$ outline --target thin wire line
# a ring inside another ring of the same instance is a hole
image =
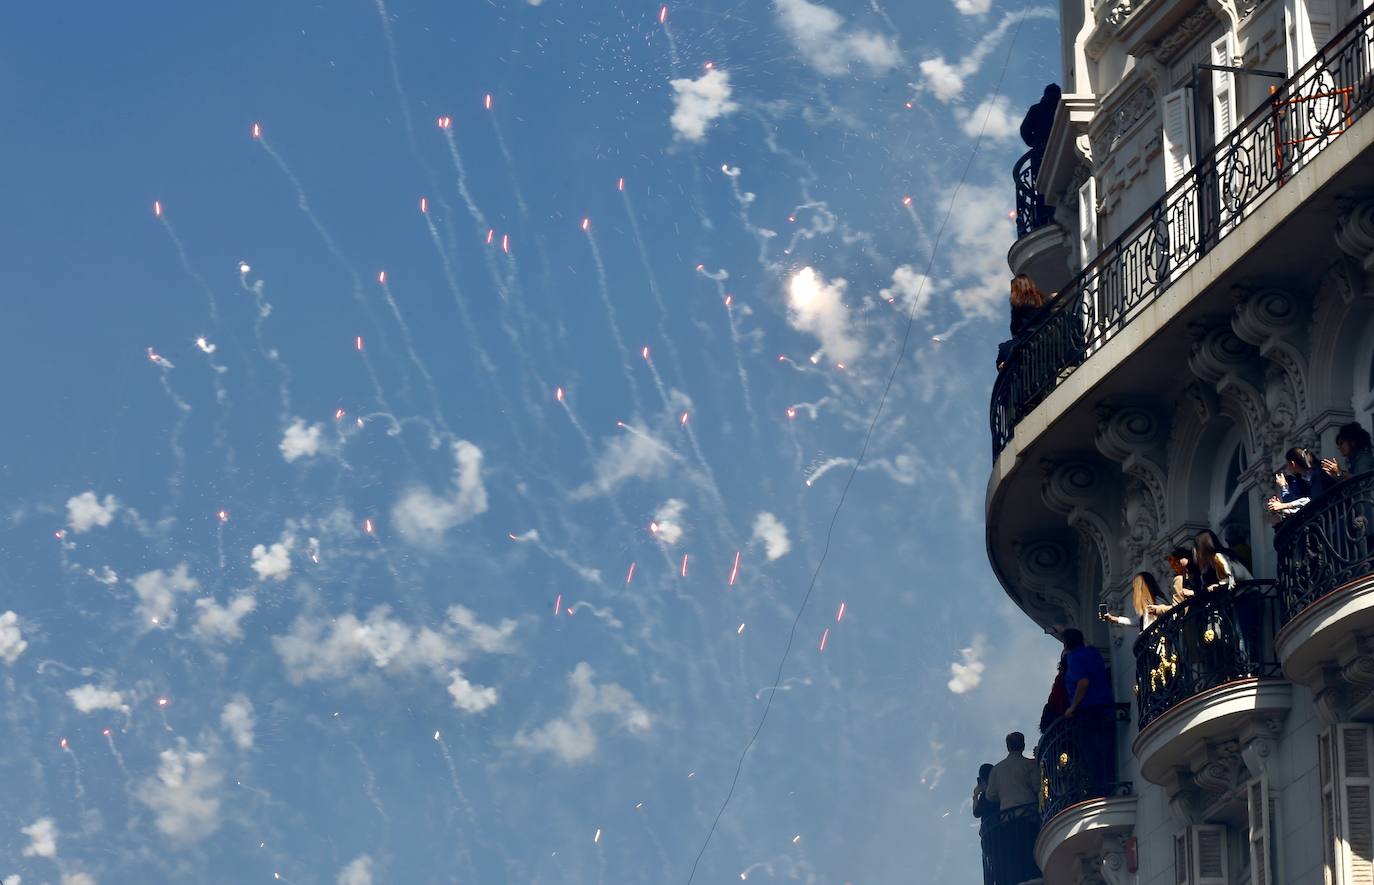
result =
[[[832,535],[851,486],[863,462],[897,373],[906,353],[917,310],[960,190],[965,183],[980,149],[995,102],[999,96],[1017,37],[1026,17],[1023,11],[1014,29],[991,97],[988,102],[981,126],[961,176],[950,197],[946,212],[935,237],[925,273],[912,300],[899,352],[885,385],[859,454],[847,478],[828,527],[822,553],[792,625],[773,684],[781,684],[784,667],[794,642],[796,632],[830,550]],[[747,754],[758,738],[767,719],[777,692],[769,692],[769,697],[756,729],[743,749],[727,795],[716,815],[694,862],[687,882],[691,885],[700,862],[736,789]]]

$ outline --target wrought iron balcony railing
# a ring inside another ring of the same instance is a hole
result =
[[[1278,600],[1273,581],[1253,581],[1238,585],[1234,591],[1216,591],[1195,596],[1174,607],[1141,633],[1135,644],[1138,723],[1142,729],[1173,707],[1209,689],[1241,679],[1279,677],[1281,672],[1272,641],[1279,622]]]
[[[1235,230],[1257,206],[1374,106],[1374,8],[1370,8],[1347,26],[1218,145],[1202,157],[1196,166],[1062,289],[1029,331],[1019,340],[992,390],[990,413],[993,454],[996,458],[1011,438],[1017,422],[1082,363],[1085,357],[1116,335],[1202,256]]]
[[[1039,878],[1041,874],[1034,860],[1034,845],[1040,829],[1041,820],[1038,805],[1031,803],[1010,808],[1000,812],[990,824],[982,837],[984,885],[1013,885]]]
[[[1047,821],[1070,806],[1089,799],[1129,795],[1132,790],[1131,782],[1117,780],[1116,738],[1119,723],[1127,720],[1128,704],[1116,704],[1096,710],[1082,709],[1072,718],[1060,717],[1044,732],[1035,752],[1041,774],[1040,807],[1042,819]]]
[[[1016,200],[1016,222],[1018,239],[1039,228],[1051,223],[1054,217],[1054,211],[1045,204],[1044,197],[1035,189],[1035,175],[1038,171],[1037,151],[1033,149],[1023,154],[1014,165],[1012,173],[1015,186]]]
[[[1278,557],[1278,584],[1284,624],[1320,598],[1355,579],[1374,573],[1374,473],[1366,473],[1348,479],[1312,501],[1299,512],[1280,525],[1275,540]]]

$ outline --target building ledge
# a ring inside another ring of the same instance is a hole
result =
[[[1013,274],[1026,273],[1048,292],[1054,291],[1071,279],[1072,271],[1069,263],[1071,244],[1069,236],[1056,222],[1039,227],[1017,239],[1008,250],[1007,263]]]
[[[1063,96],[1053,122],[1046,146],[1046,150],[1035,185],[1036,190],[1045,195],[1047,203],[1054,205],[1055,196],[1070,187],[1077,167],[1083,160],[1075,144],[1078,137],[1086,135],[1097,106],[1096,97],[1090,94],[1069,94]]]
[[[1109,835],[1127,835],[1135,827],[1137,796],[1093,798],[1068,807],[1043,824],[1035,846],[1035,856],[1046,882],[1072,882],[1077,856],[1100,853],[1103,837]]]
[[[1256,720],[1282,718],[1292,706],[1292,685],[1284,680],[1248,678],[1225,684],[1203,692],[1175,706],[1141,730],[1132,744],[1132,750],[1139,760],[1141,777],[1157,785],[1166,785],[1171,771],[1187,764],[1190,753],[1196,746],[1209,740],[1237,736],[1245,725]]]
[[[1374,575],[1367,575],[1339,587],[1314,601],[1285,624],[1275,638],[1275,648],[1287,678],[1297,683],[1312,684],[1318,671],[1327,666],[1340,666],[1339,650],[1374,632]]]

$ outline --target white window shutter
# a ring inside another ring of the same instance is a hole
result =
[[[1230,885],[1226,834],[1228,829],[1223,825],[1196,825],[1189,828],[1191,840],[1191,885]]]
[[[1211,73],[1214,130],[1214,144],[1222,145],[1236,125],[1236,78],[1232,72],[1213,71]],[[1211,44],[1211,63],[1220,66],[1230,66],[1234,64],[1234,46],[1232,34],[1229,32]]]
[[[1291,77],[1314,53],[1315,49],[1312,45],[1307,15],[1307,5],[1305,0],[1285,0],[1284,10],[1285,42],[1287,61],[1287,72]]]
[[[1334,744],[1334,729],[1327,729],[1318,736],[1318,771],[1320,791],[1323,841],[1323,885],[1342,885],[1345,877],[1341,871],[1343,867],[1343,852],[1341,848],[1339,801],[1340,797],[1336,782],[1337,777]]]
[[[1345,723],[1335,726],[1338,782],[1340,790],[1339,809],[1344,875],[1342,885],[1374,885],[1374,773],[1374,762],[1370,757],[1374,752],[1374,727],[1365,724]]]
[[[1080,266],[1086,268],[1098,255],[1098,231],[1097,200],[1095,179],[1091,174],[1078,191],[1079,233],[1079,250]]]
[[[1163,136],[1166,191],[1190,171],[1193,165],[1194,143],[1192,128],[1192,108],[1187,89],[1180,89],[1165,95],[1163,102]]]
[[[1272,805],[1266,775],[1251,779],[1247,787],[1247,802],[1251,874],[1250,879],[1251,885],[1278,885],[1273,867]]]
[[[1175,885],[1189,885],[1190,879],[1190,833],[1186,831],[1174,836],[1175,871]]]
[[[1308,15],[1309,35],[1313,54],[1322,50],[1335,34],[1337,30],[1336,23],[1336,10],[1334,0],[1305,0]]]

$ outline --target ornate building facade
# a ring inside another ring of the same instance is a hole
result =
[[[1111,775],[1095,776],[1078,763],[1093,751],[1070,719],[1050,724],[1037,749],[1042,779],[1035,857],[1047,885],[1354,885],[1374,882],[1374,472],[1349,476],[1278,525],[1266,508],[1290,447],[1301,446],[1337,461],[1337,428],[1374,419],[1374,112],[1374,0],[1061,0],[1063,87],[1043,149],[1017,166],[1018,232],[1008,263],[1058,295],[1016,344],[993,389],[990,420],[994,459],[986,499],[987,549],[994,572],[1024,614],[1048,630],[1077,626],[1108,660],[1119,711]],[[1167,586],[1166,554],[1204,529],[1216,531],[1247,562],[1256,580],[1179,604],[1142,632],[1099,619],[1099,605],[1129,613],[1131,576],[1148,571]]]

